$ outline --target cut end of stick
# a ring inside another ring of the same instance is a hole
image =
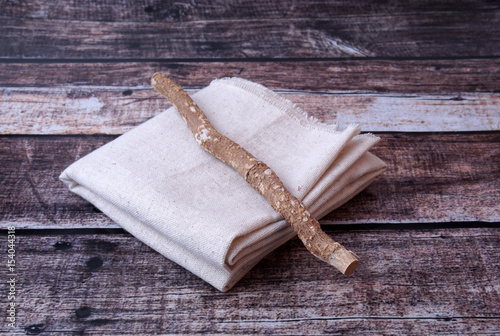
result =
[[[328,262],[330,264],[336,268],[346,276],[348,277],[352,275],[359,266],[359,260],[349,251],[343,247],[334,252],[330,258]]]

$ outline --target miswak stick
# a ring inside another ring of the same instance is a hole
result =
[[[313,218],[303,203],[288,191],[278,177],[265,163],[258,160],[246,150],[232,140],[221,134],[213,127],[202,111],[182,88],[163,74],[157,73],[152,77],[152,85],[155,90],[171,101],[187,124],[198,144],[204,149],[234,169],[256,190],[265,197],[272,207],[285,219],[289,222],[305,246],[313,255],[335,267],[346,276],[350,276],[357,269],[359,262],[355,256],[343,246],[333,240],[322,230],[318,221]]]

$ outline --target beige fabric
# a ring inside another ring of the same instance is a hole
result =
[[[186,125],[173,107],[98,149],[74,163],[61,174],[60,178],[73,191],[91,202],[126,230],[157,251],[200,277],[221,291],[227,291],[262,258],[294,235],[290,227],[251,186],[233,170],[199,147]],[[385,164],[375,156],[367,152],[379,139],[371,135],[359,135],[359,127],[353,125],[340,132],[335,125],[325,125],[309,117],[293,104],[260,85],[238,78],[215,80],[192,97],[206,114],[216,129],[241,145],[272,168],[291,192],[305,203],[318,219],[347,201],[379,176],[385,168]]]

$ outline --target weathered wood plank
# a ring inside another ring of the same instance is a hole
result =
[[[0,108],[2,119],[0,134],[122,134],[161,112],[172,105],[150,89],[132,89],[108,87],[82,88],[0,88]],[[459,131],[489,131],[500,130],[500,94],[484,93],[467,93],[459,95],[349,94],[316,94],[288,92],[279,92],[282,97],[289,99],[312,115],[326,123],[338,122],[341,127],[353,123],[359,123],[364,131],[371,132],[396,131],[400,132]]]
[[[325,335],[342,336],[347,335],[366,336],[379,335],[390,336],[407,335],[412,336],[429,335],[450,335],[491,336],[498,335],[498,319],[478,318],[452,318],[434,319],[378,317],[371,318],[353,317],[349,319],[320,318],[304,319],[292,319],[285,321],[272,321],[262,320],[226,322],[222,321],[209,322],[207,317],[203,317],[203,322],[192,321],[186,313],[183,317],[186,321],[183,327],[178,327],[180,322],[173,323],[164,328],[151,326],[151,321],[141,320],[142,325],[136,330],[146,330],[155,335],[207,335],[255,335],[261,334],[268,335]],[[127,330],[114,331],[113,326],[119,323],[116,319],[83,319],[78,323],[79,319],[73,318],[78,325],[74,334],[79,334],[83,330],[85,335],[137,335],[135,331]],[[50,335],[59,336],[68,335],[69,331],[65,329],[51,329],[44,323],[35,323],[13,331],[10,335],[26,335],[29,329],[33,335],[41,333],[45,330],[50,330]],[[113,324],[106,328],[104,324]]]
[[[159,113],[171,105],[149,90],[133,90],[120,88],[78,89],[27,89],[8,88],[0,90],[0,109],[3,113],[3,123],[0,127],[0,134],[122,134]],[[500,94],[463,94],[459,96],[416,95],[330,94],[313,95],[305,93],[282,92],[282,96],[289,99],[324,122],[332,122],[339,121],[343,126],[352,123],[360,123],[365,131],[408,131],[412,132],[441,131],[488,131],[500,129],[500,115],[498,111],[500,104]]]
[[[472,229],[347,232],[328,232],[343,241],[360,256],[361,266],[351,278],[346,278],[310,255],[297,238],[293,239],[269,255],[252,270],[229,293],[221,293],[187,271],[152,250],[129,234],[53,235],[18,235],[16,251],[17,279],[17,323],[13,335],[22,335],[28,330],[41,330],[50,335],[75,334],[121,335],[126,334],[260,334],[407,335],[440,334],[493,335],[500,331],[500,263],[500,230],[476,227]],[[6,291],[7,282],[0,282],[0,290]],[[6,268],[2,266],[0,273],[5,279]],[[2,250],[6,245],[6,239],[1,239]],[[4,333],[8,329],[2,323]]]
[[[62,3],[37,0],[3,6],[2,17],[31,18],[88,21],[116,21],[139,22],[162,21],[176,21],[245,19],[319,18],[331,18],[349,15],[374,15],[412,13],[417,12],[421,14],[432,12],[473,12],[499,9],[499,4],[492,1],[429,1],[381,1],[373,2],[346,0],[332,2],[327,0],[313,1],[295,1],[291,4],[285,1],[271,1],[263,0],[247,2],[233,1],[216,2],[208,0],[186,1],[165,1],[159,2],[143,1],[106,0],[95,3],[72,0]]]
[[[161,72],[174,78],[181,86],[192,89],[198,89],[207,85],[215,78],[240,76],[279,91],[301,91],[319,93],[364,93],[457,94],[464,92],[500,92],[500,58],[494,59],[434,60],[364,60],[318,61],[232,62],[173,62],[83,63],[0,63],[0,82],[2,87],[59,87],[68,88],[86,86],[118,86],[127,91],[130,87],[137,89],[150,88],[150,79],[154,73]]]
[[[422,15],[418,13],[399,14],[341,16],[333,18],[306,18],[207,20],[172,22],[101,22],[97,25],[91,21],[3,17],[0,29],[0,58],[46,58],[50,59],[71,58],[79,59],[174,58],[307,58],[328,57],[341,58],[364,57],[454,57],[497,56],[500,48],[500,11],[494,10],[474,12],[433,12]]]
[[[409,319],[387,318],[361,318],[355,317],[349,320],[314,319],[308,320],[289,320],[284,325],[280,322],[274,323],[269,321],[235,322],[229,322],[228,328],[224,323],[218,322],[211,323],[210,326],[217,329],[212,332],[208,322],[178,329],[182,331],[171,330],[177,325],[167,327],[163,330],[153,331],[154,335],[204,335],[208,332],[212,335],[256,335],[260,334],[269,335],[331,335],[335,336],[352,335],[370,336],[375,335],[394,336],[403,335],[426,335],[427,332],[431,332],[435,335],[465,335],[476,336],[480,335],[489,336],[498,335],[498,323],[496,319],[467,318],[459,319],[437,319]],[[89,320],[89,323],[81,323],[85,327],[80,327],[76,330],[85,330],[85,335],[103,335],[101,325],[108,323],[108,320]],[[33,335],[43,332],[46,325],[42,323],[26,326],[29,330],[33,331]],[[111,330],[104,335],[136,335],[135,332],[127,330],[118,332]],[[50,330],[50,335],[58,336],[69,335],[65,329],[59,330]],[[9,335],[26,335],[26,330],[18,330]],[[155,330],[152,326],[150,330]]]
[[[435,134],[407,133],[380,134],[383,140],[374,147],[373,152],[388,163],[388,169],[380,179],[348,203],[323,219],[322,224],[358,223],[372,223],[459,222],[478,221],[491,222],[500,221],[500,208],[498,204],[500,193],[500,132],[479,133],[439,133]],[[118,227],[118,226],[84,200],[70,192],[57,178],[61,171],[77,159],[115,138],[111,136],[0,136],[0,160],[3,166],[0,174],[0,223],[15,223],[20,228]]]
[[[339,221],[354,222],[344,217],[349,213],[355,213],[356,222],[380,222],[373,214],[383,207],[385,223],[416,222],[435,222],[486,221],[497,222],[500,217],[500,207],[498,201],[500,197],[500,131],[495,133],[415,134],[381,134],[382,140],[371,151],[388,164],[388,170],[378,183],[366,189],[357,197],[324,218],[323,224],[338,223]],[[394,204],[388,198],[399,198]]]

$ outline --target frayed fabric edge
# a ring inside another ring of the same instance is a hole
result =
[[[291,101],[279,95],[273,91],[262,85],[239,77],[225,77],[223,78],[213,80],[210,85],[217,84],[232,85],[253,94],[288,114],[293,120],[297,121],[300,125],[333,133],[342,133],[338,129],[338,123],[336,122],[332,124],[325,123],[308,113]],[[354,123],[347,126],[349,128],[360,128],[359,124]]]

